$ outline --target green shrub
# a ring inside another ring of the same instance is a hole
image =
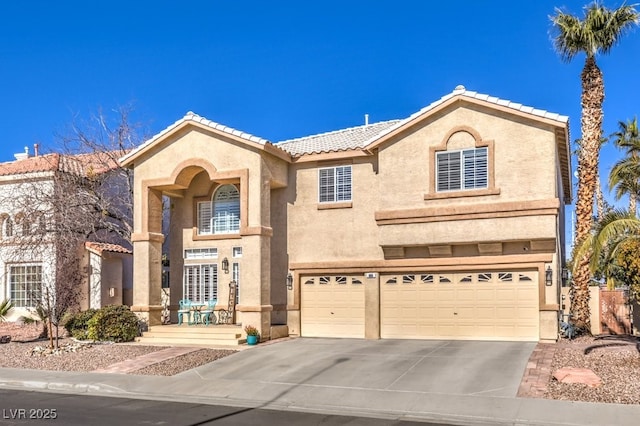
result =
[[[104,307],[97,311],[93,317],[88,322],[88,339],[105,341],[124,342],[132,341],[138,336],[139,326],[139,321],[137,316],[125,305],[113,305]]]
[[[88,333],[89,327],[89,320],[99,311],[95,309],[88,309],[88,310],[77,313],[69,317],[67,321],[63,324],[68,333],[73,337],[80,340],[85,340],[89,339]]]

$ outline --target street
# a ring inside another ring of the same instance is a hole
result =
[[[57,424],[68,426],[79,425],[154,425],[191,426],[212,424],[221,425],[321,425],[385,426],[389,425],[406,426],[414,425],[445,426],[440,424],[349,416],[306,413],[291,411],[278,411],[266,409],[183,403],[125,398],[50,393],[0,389],[0,425],[34,425]]]

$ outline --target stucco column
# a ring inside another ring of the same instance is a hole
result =
[[[270,335],[272,306],[270,302],[270,289],[271,283],[270,264],[270,236],[265,236],[256,235],[243,237],[244,259],[252,259],[252,262],[243,263],[243,277],[241,278],[240,303],[236,308],[240,314],[239,319],[243,326],[254,325],[260,332],[261,340],[270,340]]]
[[[370,278],[365,275],[364,286],[365,284],[365,339],[380,339],[380,279],[378,273],[373,273]]]
[[[162,305],[161,300],[161,291],[162,269],[161,264],[163,236],[162,231],[162,192],[150,188],[143,192],[143,196],[139,207],[141,211],[134,215],[134,229],[141,231],[132,234],[134,271],[133,294],[133,305],[131,309],[142,319],[147,321],[149,326],[161,324]]]

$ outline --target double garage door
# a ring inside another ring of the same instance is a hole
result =
[[[415,339],[427,338],[442,339],[477,339],[537,341],[539,334],[538,277],[536,271],[512,271],[508,272],[429,273],[383,274],[380,278],[379,309],[380,333],[382,338]],[[346,276],[325,276],[303,277],[301,284],[301,332],[303,336],[326,337],[364,337],[365,309],[364,276]]]

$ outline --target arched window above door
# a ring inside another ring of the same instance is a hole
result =
[[[217,188],[212,197],[211,201],[198,202],[198,234],[203,235],[238,233],[240,229],[240,196],[238,188],[232,184],[226,184]]]

